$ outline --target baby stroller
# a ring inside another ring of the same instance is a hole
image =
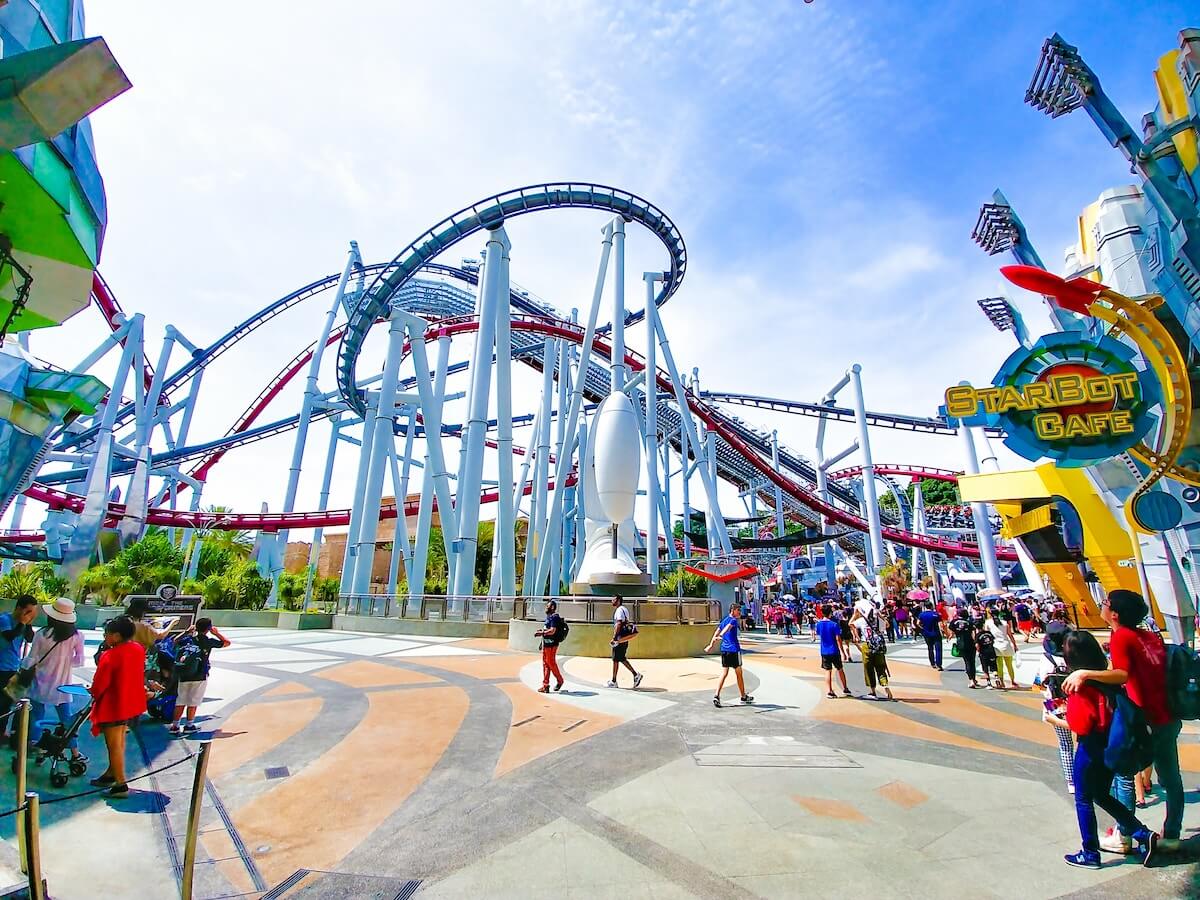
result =
[[[87,772],[87,757],[72,758],[69,751],[69,744],[77,735],[84,722],[88,720],[92,706],[91,696],[66,727],[56,720],[52,725],[49,721],[32,749],[35,753],[34,762],[35,766],[42,766],[48,759],[50,763],[49,781],[52,787],[59,788],[66,786],[70,776],[79,777]],[[15,775],[17,768],[17,758],[13,759],[12,767]],[[59,771],[60,766],[65,766],[69,772]]]

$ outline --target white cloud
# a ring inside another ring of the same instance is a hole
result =
[[[947,221],[927,203],[881,191],[871,178],[890,149],[861,131],[863,113],[885,111],[898,96],[889,48],[843,8],[826,3],[560,3],[403,5],[361,2],[334,12],[326,2],[241,3],[235,23],[208,8],[161,4],[92,4],[89,27],[106,37],[136,86],[93,118],[112,211],[102,268],[125,308],[146,312],[153,353],[168,321],[202,346],[269,301],[342,266],[348,239],[357,238],[368,261],[387,259],[425,228],[466,203],[519,184],[573,178],[615,184],[642,194],[670,213],[688,240],[691,262],[685,287],[665,310],[673,350],[685,371],[699,365],[706,385],[814,400],[854,361],[862,362],[872,408],[932,415],[946,382],[989,378],[1010,341],[988,327],[973,302],[995,289],[992,264],[965,243],[963,218]],[[591,293],[601,215],[566,213],[512,221],[513,278],[565,310],[584,306]],[[325,310],[310,304],[287,314],[225,356],[207,372],[193,440],[218,437],[282,364],[313,339]],[[281,503],[291,440],[285,436],[230,454],[214,472],[205,499],[248,510]],[[65,363],[101,335],[98,317],[89,311],[57,332],[34,336],[34,350]],[[958,453],[953,441],[878,434],[882,453],[953,466]],[[642,304],[641,271],[663,267],[662,249],[643,233],[630,233],[627,307]],[[310,441],[299,506],[314,505],[326,433],[320,426]],[[776,425],[799,450],[811,444],[811,422],[754,414],[744,418]],[[355,455],[348,451],[339,463],[332,504],[348,505]],[[299,383],[281,396],[262,421],[284,416],[298,406]],[[378,370],[380,340],[372,338],[359,371]],[[473,256],[483,241],[469,241],[451,257]],[[333,387],[331,353],[323,385]]]

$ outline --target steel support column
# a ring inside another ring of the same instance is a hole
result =
[[[474,594],[476,560],[478,540],[479,504],[487,426],[493,352],[495,348],[498,311],[503,304],[503,315],[508,316],[508,288],[505,282],[506,270],[503,260],[511,247],[504,230],[502,226],[489,233],[479,296],[478,317],[479,323],[470,371],[471,378],[468,399],[468,417],[463,434],[463,448],[457,488],[457,536],[458,558],[451,594],[462,597]],[[509,483],[511,491],[511,458],[509,464]]]

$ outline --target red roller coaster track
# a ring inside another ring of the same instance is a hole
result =
[[[254,514],[228,514],[151,508],[147,514],[146,523],[170,527],[276,531],[347,525],[349,521],[350,510]],[[690,392],[686,396],[690,411],[787,495],[822,515],[828,522],[846,525],[860,531],[868,530],[865,519],[831,505],[776,470],[725,424],[721,415]],[[885,527],[882,534],[888,540],[953,556],[979,557],[977,545]],[[512,329],[582,343],[583,328],[558,319],[519,317],[512,318]],[[311,355],[312,347],[298,355],[268,386],[238,423],[242,429],[249,426],[263,409],[302,368]],[[56,509],[81,510],[84,498],[36,483],[25,494]],[[442,333],[450,336],[476,332],[479,323],[473,317],[435,321],[425,333],[425,341],[433,341]],[[880,473],[949,479],[958,473],[918,466],[894,467],[886,473],[883,467],[876,467]],[[611,347],[599,335],[593,339],[593,350],[603,358],[611,357]],[[644,359],[627,351],[626,361],[633,372],[645,370]],[[109,503],[108,514],[113,522],[124,516],[124,504]],[[673,391],[668,375],[660,370],[655,378],[661,391]],[[32,533],[16,533],[1,538],[9,542],[36,540]],[[380,518],[396,517],[396,506],[381,507]],[[498,492],[481,494],[481,503],[496,502]],[[1005,560],[1016,560],[1015,552],[1001,549],[997,554]],[[410,504],[406,504],[406,515],[415,513]],[[842,477],[851,477],[853,469],[844,470]],[[205,473],[216,460],[205,462]]]
[[[925,479],[956,483],[962,473],[951,470],[915,465],[897,464],[888,464],[874,464],[874,470],[877,475],[896,476],[904,476],[921,479]],[[863,470],[863,466],[851,466],[828,473],[829,480],[846,479],[860,477]]]

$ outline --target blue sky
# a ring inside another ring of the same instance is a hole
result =
[[[357,238],[368,261],[389,258],[426,226],[486,194],[534,181],[575,178],[619,185],[647,197],[670,213],[688,241],[688,281],[664,314],[681,367],[700,366],[704,385],[816,400],[853,361],[862,363],[870,408],[931,415],[948,383],[989,379],[1013,345],[989,326],[974,301],[1002,290],[996,265],[969,241],[978,207],[999,186],[1018,209],[1049,267],[1058,268],[1079,210],[1105,188],[1130,182],[1127,168],[1082,112],[1051,121],[1022,102],[1042,41],[1056,30],[1078,47],[1134,125],[1154,103],[1152,69],[1200,10],[1185,2],[925,2],[817,0],[813,3],[447,3],[419,7],[361,0],[334,13],[329,3],[259,1],[252,4],[98,4],[89,6],[89,31],[105,35],[135,88],[92,117],[111,215],[102,268],[125,308],[144,311],[156,343],[168,321],[202,345],[254,309],[342,265],[347,240]],[[513,223],[513,277],[564,310],[590,293],[600,218],[574,213]],[[264,381],[316,334],[322,309],[292,312],[206,375],[205,398],[193,433],[197,440],[219,436]],[[280,505],[290,441],[282,438],[229,457],[213,475],[206,499],[245,509]],[[957,466],[955,441],[879,434],[875,457]],[[63,364],[100,331],[90,310],[56,334],[35,338],[34,349]],[[645,235],[630,236],[630,307],[640,298],[640,271],[662,267],[662,251]],[[754,414],[744,417],[776,428],[800,451],[811,452],[813,422]],[[314,502],[323,431],[312,440],[300,506]],[[349,461],[332,502],[348,501]],[[1037,331],[1039,303],[1019,298]],[[298,404],[291,393],[272,412],[282,417]]]

